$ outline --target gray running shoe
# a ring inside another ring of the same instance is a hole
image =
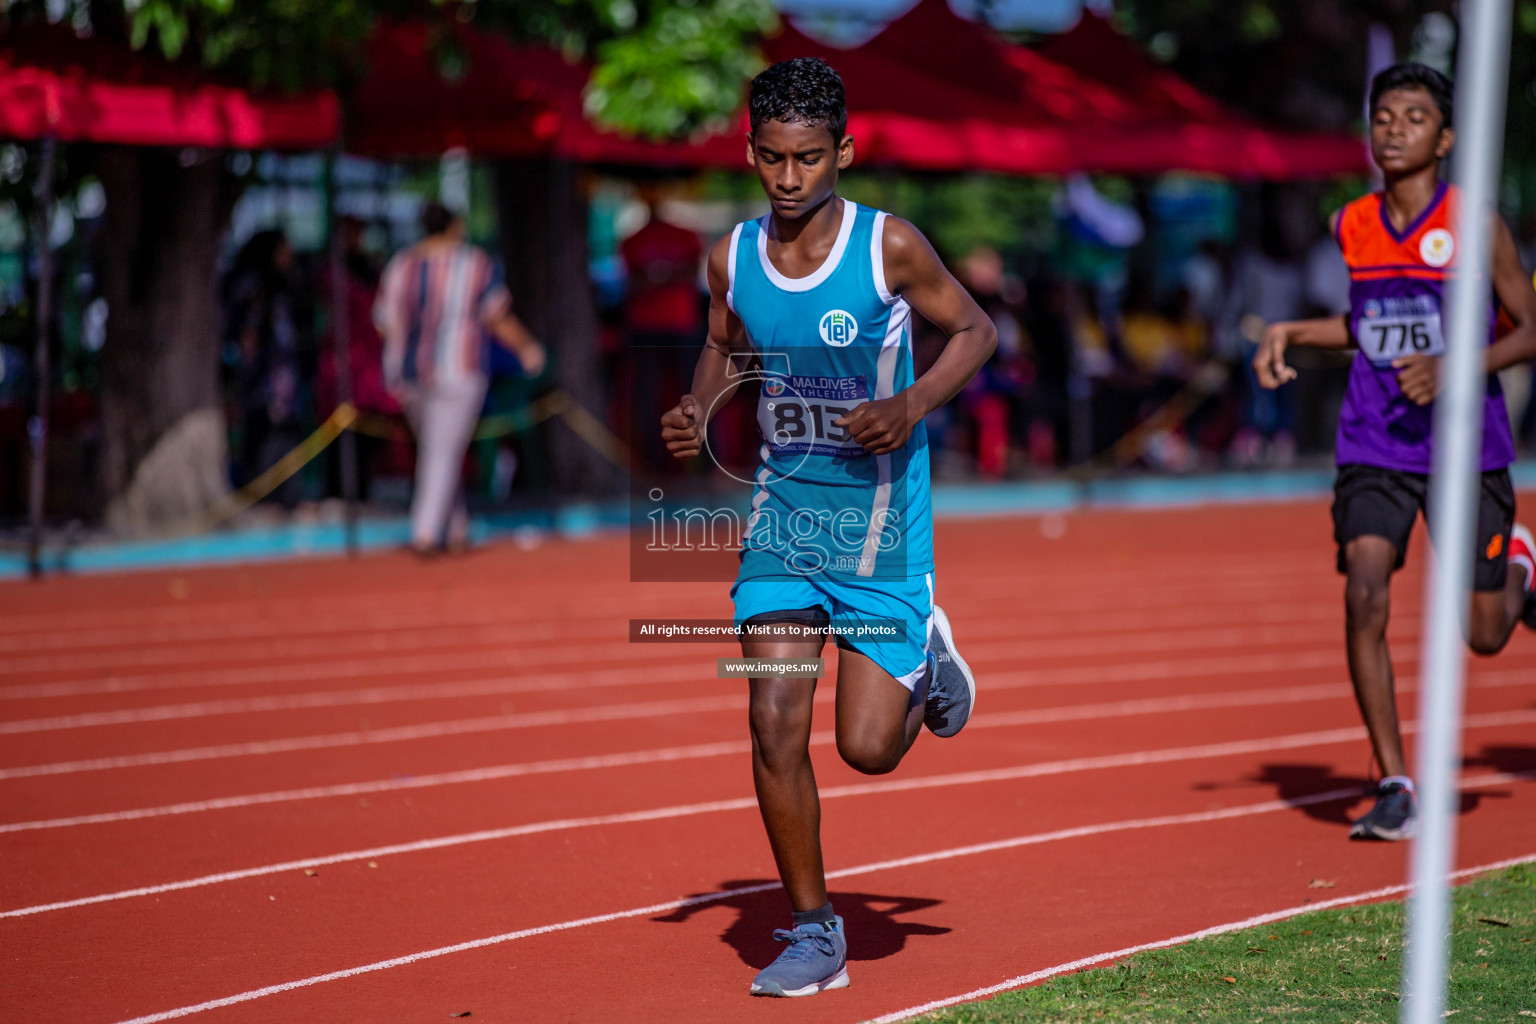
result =
[[[1418,817],[1415,796],[1398,782],[1380,786],[1376,802],[1372,809],[1351,825],[1350,839],[1369,839],[1387,841],[1399,841],[1413,838],[1417,832]]]
[[[804,924],[791,930],[777,929],[773,933],[776,940],[789,942],[787,948],[752,981],[750,992],[754,995],[784,997],[810,996],[822,991],[847,987],[849,980],[846,968],[846,942],[843,919],[836,916],[832,924]]]
[[[956,650],[950,623],[943,609],[936,605],[933,609],[933,626],[929,640],[931,677],[925,706],[924,723],[933,734],[941,738],[954,736],[964,727],[973,711],[976,691],[974,675]]]

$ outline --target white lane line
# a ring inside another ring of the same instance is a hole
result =
[[[200,702],[0,722],[0,734],[14,734],[154,722],[199,717],[354,706],[551,691],[566,692],[633,683],[677,682],[681,676],[698,673],[696,664],[685,667],[634,668],[596,673],[567,673],[509,679],[505,678],[333,691]]]
[[[401,657],[437,646],[446,656],[452,645],[439,628],[430,635],[431,644],[405,642],[409,637],[391,633],[346,634],[344,643],[334,637],[290,639],[280,643],[245,643],[241,645],[205,645],[201,648],[133,649],[129,651],[72,651],[67,654],[41,654],[24,659],[6,659],[0,666],[0,677],[37,672],[86,671],[90,669],[153,668],[163,666],[160,671],[128,679],[163,679],[168,676],[190,677],[189,685],[203,685],[204,668],[177,668],[178,662],[227,662],[231,659],[273,660],[277,657],[325,657],[350,651],[362,657],[369,652],[392,651]],[[1154,597],[1129,600],[1123,590],[1113,591],[1118,609],[1167,608],[1175,595],[1163,589]],[[485,645],[526,639],[517,621],[501,628],[469,628]],[[0,687],[0,698],[37,693],[37,686],[101,685],[104,680],[92,679],[42,683],[15,683]],[[1213,600],[1207,589],[1196,602],[1180,605],[1195,612],[1207,607],[1218,613],[1235,605],[1247,605],[1246,600]],[[1322,616],[1313,617],[1316,601],[1269,604],[1270,614],[1282,614],[1300,609],[1307,621],[1321,622]],[[1044,613],[1060,614],[1070,610],[1071,598],[1063,596],[1040,608]],[[616,617],[643,617],[652,608],[639,607],[617,610]],[[629,648],[621,629],[614,629],[614,637],[606,642],[617,649]],[[552,645],[542,653],[549,662],[561,660],[560,647]],[[1102,600],[1083,600],[1083,609],[1100,608]],[[595,620],[613,628],[614,615]],[[676,616],[677,603],[671,603],[671,617]],[[714,608],[714,602],[701,602],[702,607]],[[1274,591],[1266,584],[1266,597]]]
[[[609,755],[508,764],[403,778],[394,778],[208,799],[160,806],[0,824],[0,833],[106,823],[296,801],[488,781],[530,775],[606,768],[721,756],[749,751],[750,745],[744,740]],[[978,715],[969,725],[971,729],[1028,725],[1208,709],[1331,700],[1352,697],[1352,690],[1345,684],[1322,685],[1227,693],[1189,695]],[[813,745],[831,743],[835,734],[821,731],[810,738]]]
[[[337,638],[211,646],[203,648],[173,648],[115,651],[91,651],[80,654],[56,654],[9,658],[0,665],[0,677],[71,671],[111,671],[129,667],[151,669],[160,667],[196,678],[200,674],[199,665],[290,660],[298,661],[372,655],[385,659],[415,655],[430,657],[466,648],[485,648],[492,654],[514,649],[522,662],[556,663],[589,660],[592,632],[530,650],[517,648],[531,638],[516,626],[459,631],[473,635],[457,636],[440,631],[428,635],[430,639],[416,640],[405,634],[373,633]],[[616,659],[622,651],[647,648],[651,645],[629,645],[624,632],[628,624],[609,621],[610,637],[598,645],[610,647]]]
[[[536,712],[445,721],[399,727],[234,744],[0,769],[0,780],[71,773],[81,771],[177,763],[237,756],[248,756],[385,743],[513,729],[622,720],[742,709],[748,705],[745,693],[726,696]]]
[[[700,667],[716,650],[696,648],[692,651],[648,649],[647,658],[671,662],[638,669],[631,663],[617,668],[506,678],[326,691],[182,703],[6,721],[0,721],[0,735],[120,725],[212,716],[427,700],[553,690],[587,690],[608,686],[659,682],[699,676]],[[1260,629],[1168,630],[1100,634],[1095,640],[1096,649],[1125,653],[1190,649],[1203,651],[1218,648],[1284,644],[1290,652],[1322,640],[1281,626]],[[1048,643],[1013,639],[1002,643],[970,643],[965,650],[969,662],[980,665],[995,660],[1017,664],[1083,654],[1084,642],[1076,638]],[[1328,630],[1328,650],[1335,648],[1333,630]],[[591,645],[578,652],[594,660]]]
[[[412,740],[525,727],[521,715],[466,719],[391,728],[268,740],[4,768],[0,768],[0,781],[90,771],[124,769],[245,756],[254,756]],[[1337,667],[1344,657],[1333,649],[1325,653],[1278,656],[1256,666],[1249,657],[1156,662],[1117,666],[988,673],[983,684],[987,690],[1065,686],[1219,675],[1237,672],[1254,674]],[[1517,685],[1531,680],[1530,670],[1515,669],[1475,673],[1469,678],[1472,688],[1490,688]],[[1026,716],[1050,714],[1051,708],[1032,712],[1016,712],[1021,717],[1012,725],[1065,719]],[[643,704],[623,705],[626,717],[646,717]],[[669,701],[654,705],[660,715],[676,713]],[[532,722],[536,725],[576,724],[586,720]],[[832,700],[833,690],[823,690],[816,697],[822,703]],[[1412,682],[1400,683],[1401,692],[1413,692]],[[998,716],[979,716],[975,727]],[[1398,658],[1400,664],[1415,663],[1415,657]]]
[[[0,824],[0,833],[106,823],[314,799],[331,798],[495,780],[517,777],[631,766],[750,753],[750,741],[731,741],[594,756],[516,763],[403,778],[397,778],[243,795],[145,808],[34,821]],[[833,742],[833,732],[813,734],[812,742],[818,745]]]
[[[537,639],[587,639],[593,632],[584,622],[612,622],[651,615],[677,617],[676,600],[633,600],[611,601],[601,616],[584,607],[582,616],[515,616],[503,609],[475,607],[423,609],[424,614],[380,613],[351,617],[335,616],[232,622],[223,619],[201,624],[161,624],[139,628],[82,629],[57,632],[0,633],[0,652],[78,651],[88,647],[142,647],[147,644],[174,645],[260,639],[285,640],[366,633],[497,627],[514,627]],[[1249,606],[1231,601],[1215,607],[1168,607],[1161,602],[1137,611],[1117,608],[1116,625],[1124,629],[1135,623],[1142,628],[1264,622],[1337,620],[1339,609],[1310,604]],[[1093,630],[1077,613],[1002,619],[966,619],[972,628],[990,629],[1004,622],[1021,635],[1051,636]]]
[[[450,835],[406,843],[260,866],[0,912],[0,918],[16,917],[200,887],[312,867],[502,839],[531,834],[635,822],[673,819],[756,807],[755,797],[747,797],[609,815],[560,819],[505,828]],[[1360,740],[1366,735],[1363,726],[1261,739],[1044,762],[1009,767],[823,788],[819,795],[822,800],[1008,781],[1122,767],[1133,767],[1327,745]],[[1467,729],[1536,722],[1536,711],[1469,716],[1465,721]]]
[[[174,619],[185,628],[225,628],[229,623],[257,620],[282,628],[323,618],[340,619],[343,629],[357,628],[357,616],[376,618],[398,612],[402,604],[420,596],[420,586],[361,593],[352,590],[317,599],[295,601],[258,599],[186,607],[184,603],[90,608],[87,626],[62,625],[56,613],[7,615],[0,625],[0,637],[41,635],[91,635],[105,629],[150,630],[167,628],[167,619]],[[1211,587],[1228,586],[1274,590],[1277,578],[1282,588],[1337,579],[1324,569],[1298,564],[1296,559],[1222,559],[1219,565],[1190,562],[1187,558],[1170,558],[1165,566],[1151,560],[1138,569],[1085,567],[1069,571],[1033,573],[1031,578],[1052,594],[1093,600],[1116,591],[1133,601],[1139,588],[1129,586],[1151,575],[1166,581],[1189,579],[1198,582],[1197,595],[1208,595]],[[570,612],[564,619],[584,617],[599,621],[622,615],[637,604],[651,602],[675,605],[680,595],[716,595],[707,585],[671,584],[659,585],[633,584],[617,579],[571,589],[541,604],[508,601],[506,588],[493,586],[457,586],[446,595],[456,609],[489,608],[502,616],[544,611],[550,602]],[[954,567],[956,591],[970,597],[972,589],[1001,586],[1018,592],[1017,576],[971,571],[963,562]],[[624,582],[634,594],[613,600],[612,583]]]
[[[616,657],[629,646],[625,619],[608,619],[603,629],[551,631],[514,624],[359,632],[332,636],[307,636],[259,641],[244,640],[194,645],[69,650],[8,656],[0,666],[0,677],[22,676],[39,672],[110,670],[125,667],[171,669],[212,662],[313,658],[342,655],[409,654],[476,647],[501,648],[540,638],[548,643],[552,657],[561,652],[556,643],[562,639],[567,646],[585,652],[594,647],[608,648]]]
[[[764,883],[525,929],[413,953],[374,963],[256,989],[210,1001],[134,1018],[120,1024],[153,1024],[286,992],[526,938],[624,919],[651,915],[779,888],[779,883]],[[1359,792],[1342,790],[1283,801],[1272,801],[1217,811],[1130,820],[1023,836],[991,843],[971,845],[827,872],[828,881],[937,861],[1033,845],[1122,831],[1201,823],[1274,812],[1356,796]],[[1277,913],[1286,915],[1395,893],[1407,887],[1400,886],[1351,897],[1341,897]],[[1512,776],[1499,775],[1464,780],[1463,787],[1503,784],[1517,780]],[[1527,857],[1467,871],[1472,872],[1491,870],[1532,859]],[[1248,920],[1255,924],[1281,919],[1270,914]],[[1184,941],[1189,936],[1166,941]]]
[[[641,613],[674,614],[676,598],[641,597],[612,599],[604,604],[583,602],[580,615],[550,614],[546,607],[525,616],[505,607],[489,607],[479,604],[437,605],[401,612],[404,601],[391,604],[387,609],[375,611],[333,605],[311,609],[308,614],[241,620],[226,614],[204,621],[167,622],[163,617],[152,623],[131,627],[83,627],[18,632],[0,631],[0,652],[78,650],[88,647],[170,645],[264,639],[291,639],[364,633],[493,627],[514,627],[553,636],[571,636],[582,633],[581,621],[611,622],[628,614],[638,617]]]
[[[501,695],[532,692],[576,692],[615,686],[640,685],[699,677],[699,665],[712,651],[672,655],[674,662],[641,669],[631,665],[616,669],[385,687],[376,687],[183,703],[0,722],[0,735],[124,725],[202,717]],[[1278,664],[1294,663],[1296,650],[1307,651],[1294,631],[1276,628],[1262,631],[1201,632],[1200,642],[1184,643],[1173,634],[1107,634],[1098,639],[1116,651],[1195,648],[1201,650],[1234,645],[1228,641],[1214,642],[1218,634],[1234,638],[1244,646],[1286,643],[1289,655],[1267,660],[1268,671]],[[967,659],[976,665],[1001,660],[1013,664],[1062,656],[1032,643],[1013,641],[1008,643],[967,645]],[[992,685],[1005,685],[1020,672],[988,673]],[[1076,674],[1112,672],[1117,666],[1076,666]],[[1341,658],[1333,642],[1313,650]],[[1074,640],[1064,650],[1081,652],[1082,643]],[[1223,659],[1223,664],[1245,661],[1251,666],[1252,654],[1242,659]],[[1150,671],[1139,664],[1132,664],[1132,671]]]
[[[0,699],[25,699],[162,689],[258,684],[266,682],[306,681],[426,671],[501,667],[517,664],[524,668],[534,664],[554,665],[572,660],[571,650],[545,649],[516,656],[500,650],[455,653],[445,650],[428,655],[397,652],[389,657],[339,660],[320,664],[307,663],[283,666],[249,666],[231,669],[196,669],[0,686]],[[1302,604],[1266,605],[1258,620],[1268,623],[1285,622],[1297,611],[1308,621],[1320,619],[1316,602]],[[1219,616],[1234,604],[1230,600],[1216,605],[1179,611]],[[1038,630],[1044,636],[1059,636],[1069,629],[1070,616],[1056,628]],[[1168,606],[1163,596],[1149,608],[1164,614]],[[1067,608],[1058,600],[1047,610],[1059,616]],[[584,659],[589,657],[586,644],[574,653]],[[640,649],[622,642],[620,646],[632,655]],[[650,609],[630,607],[629,614],[639,614]],[[1122,595],[1117,606],[1123,614],[1127,610]],[[220,649],[218,656],[227,660],[228,649]],[[1005,635],[1018,636],[1016,628],[1005,631]],[[262,653],[270,658],[272,650],[268,644]],[[1398,626],[1413,625],[1417,622],[1405,620]],[[334,655],[333,645],[323,653]],[[1040,626],[1051,624],[1042,618]]]
[[[991,986],[891,1013],[869,1020],[864,1024],[892,1024],[960,1003],[980,999],[1066,973],[1140,953],[1268,924],[1316,911],[1400,895],[1408,891],[1409,885],[1400,884],[1275,911],[1169,938],[1094,955],[1016,977]],[[1517,857],[1454,871],[1448,876],[1448,880],[1457,880],[1536,861],[1536,852]]]

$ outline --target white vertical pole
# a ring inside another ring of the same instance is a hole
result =
[[[1417,782],[1421,816],[1418,837],[1411,850],[1411,884],[1403,981],[1402,1024],[1438,1024],[1444,1009],[1450,923],[1447,877],[1454,858],[1463,680],[1466,656],[1461,629],[1468,613],[1479,482],[1482,413],[1485,391],[1484,355],[1490,311],[1492,226],[1490,219],[1502,149],[1510,19],[1509,0],[1466,0],[1459,47],[1453,176],[1463,190],[1456,230],[1455,267],[1447,304],[1449,330],[1434,418],[1434,460],[1431,487],[1435,557],[1428,582],[1421,673],[1420,747]]]

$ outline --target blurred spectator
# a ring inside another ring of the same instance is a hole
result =
[[[347,349],[353,405],[362,412],[388,415],[400,412],[400,406],[386,388],[383,364],[383,341],[373,321],[373,310],[380,277],[379,269],[362,245],[366,224],[355,217],[341,217],[339,224],[344,255],[347,314]],[[325,336],[317,373],[317,397],[321,417],[328,417],[337,405],[337,372],[333,323]],[[367,433],[356,433],[358,486],[358,500],[368,501],[375,464],[386,441]],[[342,494],[339,453],[335,445],[330,449],[329,472],[331,494]],[[333,280],[328,261],[321,264],[317,292],[323,297],[329,313]]]
[[[971,251],[960,266],[959,279],[998,328],[998,349],[964,390],[964,408],[974,428],[975,451],[978,470],[983,477],[1000,478],[1007,472],[1010,455],[1020,438],[1012,436],[1023,418],[1025,402],[1035,374],[1027,354],[1022,324],[1025,292],[1022,282],[1006,274],[1002,257],[992,246],[981,245]]]
[[[225,345],[234,373],[241,428],[237,482],[242,487],[279,460],[302,440],[299,318],[296,314],[298,298],[292,277],[294,253],[282,231],[265,230],[254,235],[239,252],[222,282],[221,295],[225,318]],[[301,497],[302,480],[295,474],[276,489],[276,498],[291,510]]]
[[[1219,335],[1220,355],[1229,362],[1242,364],[1245,388],[1241,426],[1232,444],[1232,459],[1240,466],[1255,466],[1267,460],[1273,465],[1286,466],[1293,460],[1296,449],[1294,429],[1294,382],[1272,391],[1258,387],[1249,363],[1266,324],[1301,317],[1304,307],[1304,277],[1301,262],[1289,258],[1276,243],[1250,247],[1240,250],[1234,259],[1233,276]]]
[[[412,548],[422,555],[468,544],[468,513],[461,494],[463,460],[488,388],[489,342],[494,341],[513,352],[529,377],[541,373],[546,358],[542,347],[511,312],[512,297],[497,266],[485,252],[465,242],[463,221],[440,204],[430,203],[423,208],[422,225],[427,237],[395,256],[385,269],[373,316],[383,339],[383,365],[385,385],[404,407],[417,435],[417,471],[411,511]]]
[[[1183,269],[1183,287],[1188,292],[1191,311],[1205,323],[1209,331],[1221,319],[1226,293],[1227,260],[1221,244],[1217,240],[1208,238],[1200,242],[1195,254],[1187,260]]]
[[[1327,233],[1316,240],[1306,254],[1304,266],[1304,293],[1305,315],[1320,317],[1341,315],[1350,309],[1350,283],[1349,272],[1336,239]]]
[[[632,389],[632,437],[639,438],[640,448],[653,471],[671,471],[678,463],[667,455],[656,426],[664,410],[690,389],[703,332],[699,280],[703,250],[697,233],[666,221],[660,213],[661,190],[654,182],[641,185],[640,196],[649,210],[648,222],[619,245],[627,276],[624,313]]]
[[[1073,370],[1073,349],[1069,286],[1064,280],[1046,271],[1032,278],[1028,286],[1029,301],[1024,312],[1024,326],[1034,370],[1034,386],[1027,409],[1026,437],[1031,464],[1047,467],[1062,463],[1068,451],[1069,423],[1068,382]]]

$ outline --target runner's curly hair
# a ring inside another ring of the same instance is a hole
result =
[[[1403,89],[1421,88],[1428,92],[1438,107],[1442,117],[1441,129],[1452,127],[1453,97],[1453,87],[1451,81],[1439,71],[1426,65],[1413,62],[1400,62],[1385,68],[1373,78],[1370,90],[1370,111],[1374,111],[1381,96],[1388,92]]]
[[[754,134],[764,122],[772,120],[809,126],[826,126],[836,144],[842,142],[847,126],[847,108],[844,84],[836,70],[820,58],[800,57],[773,64],[755,78],[750,86],[749,113],[751,126]]]

